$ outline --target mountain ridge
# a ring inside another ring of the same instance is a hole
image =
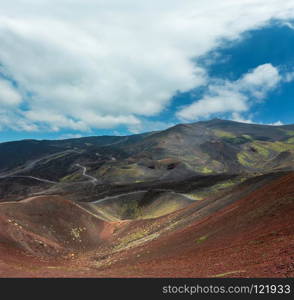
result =
[[[49,180],[61,180],[65,176],[76,173],[73,166],[77,163],[83,163],[94,177],[105,178],[105,182],[109,182],[109,176],[119,176],[119,172],[125,177],[125,181],[140,180],[152,180],[165,177],[174,178],[176,172],[184,176],[202,174],[232,172],[249,172],[258,170],[270,165],[270,161],[277,158],[281,153],[285,152],[292,157],[294,148],[294,125],[287,125],[277,126],[249,124],[232,121],[213,119],[214,120],[185,124],[178,124],[165,130],[127,136],[96,136],[62,140],[28,140],[0,143],[0,174],[4,175],[7,170],[14,169],[16,173],[34,176],[43,175],[39,171],[46,166],[46,170],[50,170],[49,162],[52,162],[51,170],[57,161],[62,163],[67,169],[62,174],[54,176],[54,171],[52,170]],[[132,178],[127,174],[131,172],[137,175]],[[28,164],[34,164],[34,168],[27,168]],[[27,169],[34,170],[31,174]]]
[[[238,121],[222,119],[218,118],[215,118],[210,120],[186,123],[181,123],[175,124],[175,125],[163,130],[147,131],[142,133],[125,135],[94,135],[82,137],[78,137],[59,139],[34,139],[30,138],[10,141],[0,142],[0,144],[8,143],[23,142],[30,142],[37,141],[41,142],[60,141],[70,141],[77,140],[90,139],[99,137],[104,138],[119,138],[117,139],[128,137],[147,135],[151,134],[165,131],[174,128],[174,127],[190,125],[202,124],[210,124],[225,123],[233,125],[236,124],[244,124],[250,126],[257,126],[275,128],[284,128],[288,127],[294,130],[294,123],[288,124],[278,125],[266,124],[250,123],[246,123]]]

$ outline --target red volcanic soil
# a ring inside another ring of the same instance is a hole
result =
[[[212,214],[172,233],[168,234],[141,247],[121,254],[128,257],[121,262],[103,271],[106,276],[146,276],[156,277],[160,276],[169,277],[213,277],[217,276],[234,277],[294,277],[294,174],[292,173],[263,186],[257,190],[219,211]]]
[[[40,197],[16,203],[0,203],[0,276],[5,277],[166,277],[294,277],[294,171],[284,174],[263,176],[248,180],[237,187],[212,198],[196,202],[183,209],[160,218],[119,222],[106,222],[99,219],[78,205],[59,197]],[[51,251],[43,251],[44,245],[39,249],[35,240],[41,241]],[[76,234],[72,232],[73,228],[87,228]],[[43,215],[37,215],[42,211]]]
[[[16,249],[21,250],[36,257],[59,257],[62,255],[66,255],[70,252],[79,252],[97,248],[101,243],[106,243],[115,227],[115,224],[106,222],[98,218],[75,203],[58,196],[40,196],[17,202],[0,203],[0,238],[1,246],[12,247]]]

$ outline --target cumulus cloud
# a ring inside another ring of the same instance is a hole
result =
[[[21,131],[32,132],[37,131],[39,130],[38,126],[29,120],[23,118],[22,112],[18,111],[11,111],[0,107],[0,130],[4,130],[8,128],[17,131]]]
[[[274,18],[285,22],[294,16],[294,0],[198,0],[163,0],[159,1],[115,0],[38,0],[12,0],[0,2],[0,72],[17,83],[18,86],[0,85],[0,107],[5,118],[0,120],[1,127],[16,127],[31,130],[58,130],[65,128],[81,131],[85,131],[97,128],[111,128],[119,125],[138,126],[143,118],[157,115],[167,107],[175,93],[188,91],[208,83],[206,71],[197,64],[197,59],[222,44],[224,40],[237,40],[244,31],[264,26]],[[241,92],[213,86],[205,101],[212,108],[206,109],[207,114],[214,111],[214,106],[220,106],[216,96],[220,99],[228,98],[227,102],[238,112],[245,110],[248,105]],[[257,97],[262,98],[265,92],[260,83],[258,89],[252,87]],[[255,79],[248,77],[248,82]],[[236,96],[236,103],[231,99]]]
[[[203,98],[181,109],[177,114],[180,119],[187,120],[196,120],[202,117],[208,117],[214,114],[221,113],[232,113],[236,116],[240,116],[240,113],[247,111],[254,102],[262,100],[266,97],[267,93],[277,87],[277,86],[282,79],[278,69],[270,64],[264,64],[247,73],[243,77],[236,81],[218,80],[209,85],[206,93]]]
[[[17,92],[9,81],[2,79],[0,79],[0,107],[7,106],[15,106],[19,105],[22,99],[21,95]]]
[[[270,64],[266,64],[259,66],[251,72],[247,73],[242,79],[236,82],[237,88],[241,91],[247,91],[251,93],[254,97],[259,99],[263,99],[269,91],[275,88],[282,79],[278,69]]]

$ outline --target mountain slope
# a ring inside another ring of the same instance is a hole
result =
[[[293,277],[294,273],[292,256],[294,247],[293,224],[294,172],[285,172],[264,175],[252,178],[231,189],[226,189],[221,193],[193,203],[170,214],[156,218],[141,220],[103,221],[88,212],[64,199],[58,197],[29,199],[16,204],[10,203],[0,204],[1,229],[0,234],[0,256],[6,260],[0,260],[0,275],[50,277],[61,276],[76,277],[212,277]],[[53,212],[60,210],[67,215],[64,219],[60,212],[56,218],[50,217]],[[87,228],[76,232],[74,228]],[[26,256],[28,250],[34,257]]]
[[[125,137],[94,137],[56,141],[36,141],[30,140],[0,144],[0,276],[26,276],[49,277],[55,276],[134,277],[220,277],[224,276],[249,277],[282,277],[293,276],[293,239],[294,125],[270,126],[239,123],[215,119],[211,121],[177,125],[167,130]]]
[[[79,164],[85,166],[89,175],[96,177],[100,183],[126,183],[157,180],[168,180],[204,174],[217,173],[263,172],[277,166],[276,160],[282,168],[293,168],[292,164],[294,149],[294,125],[274,126],[247,124],[216,119],[208,122],[200,122],[192,124],[178,125],[163,131],[125,137],[94,137],[56,141],[25,141],[5,143],[0,144],[0,178],[12,174],[31,176],[62,182],[81,181],[83,178],[80,170],[75,166]]]

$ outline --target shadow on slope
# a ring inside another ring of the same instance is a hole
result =
[[[106,214],[117,220],[139,219],[156,218],[174,212],[187,206],[193,202],[192,200],[183,195],[171,191],[153,190],[147,191],[140,191],[128,193],[121,195],[109,197],[99,200],[95,203],[85,203],[81,205],[98,215],[102,213]]]

